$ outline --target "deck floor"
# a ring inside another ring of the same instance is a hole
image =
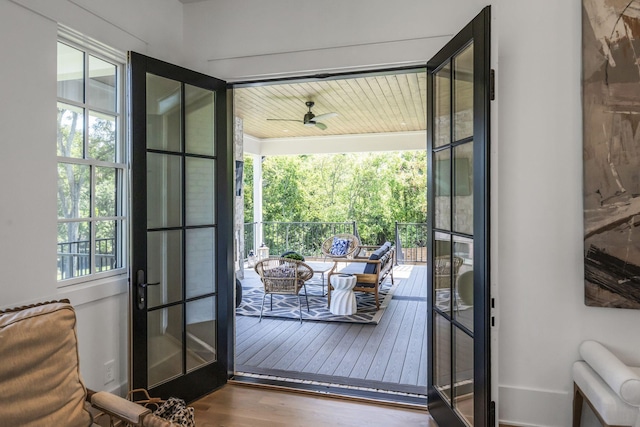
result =
[[[309,321],[300,323],[296,320],[264,318],[260,324],[257,317],[236,316],[236,372],[272,376],[406,393],[426,394],[426,370],[427,350],[426,346],[427,308],[426,266],[401,265],[394,268],[394,278],[400,282],[379,324],[375,325]],[[246,270],[243,287],[260,286],[259,280],[252,270]]]

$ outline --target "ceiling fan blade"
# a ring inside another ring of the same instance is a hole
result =
[[[315,122],[315,126],[322,130],[326,130],[327,129],[327,125],[323,124],[325,123]]]
[[[334,112],[329,112],[331,113],[327,113],[319,115],[314,117],[313,120],[317,122],[326,119],[333,117],[338,116],[338,113]]]
[[[287,121],[298,122],[302,123],[302,121],[301,120],[289,119],[273,119],[269,118],[265,120],[272,121]]]

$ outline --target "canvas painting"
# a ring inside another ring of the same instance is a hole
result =
[[[639,309],[640,303],[640,1],[618,0],[583,0],[582,36],[583,98],[584,222],[585,302],[587,306]]]

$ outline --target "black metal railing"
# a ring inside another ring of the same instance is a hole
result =
[[[395,222],[396,259],[398,263],[427,263],[427,253],[428,235],[426,223],[403,223]]]
[[[57,257],[58,279],[67,279],[75,277],[87,275],[91,273],[91,242],[87,240],[75,241],[58,243]],[[118,267],[117,262],[116,248],[117,243],[115,238],[105,238],[103,239],[96,239],[95,262],[95,271],[99,272],[111,270]]]

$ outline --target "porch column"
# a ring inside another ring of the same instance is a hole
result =
[[[253,176],[254,180],[253,191],[253,195],[254,209],[253,216],[256,227],[254,246],[257,249],[264,240],[262,223],[263,219],[262,214],[263,180],[262,171],[262,156],[260,155],[252,154],[253,160]]]

